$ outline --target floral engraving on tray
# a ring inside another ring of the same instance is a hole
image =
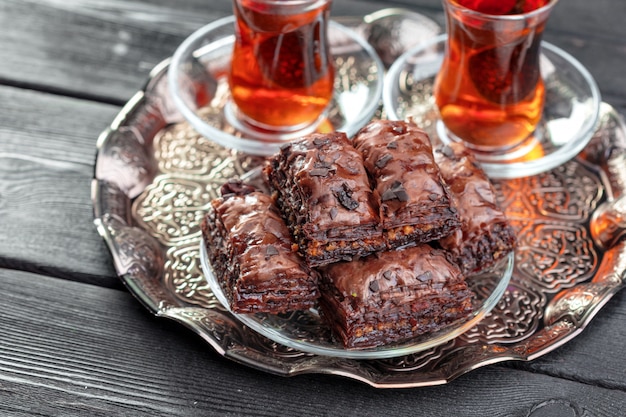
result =
[[[499,344],[470,343],[466,344],[458,343],[456,347],[445,355],[437,364],[437,371],[443,375],[449,378],[458,376],[468,371],[471,366],[487,361],[494,361],[494,359],[508,354],[508,348]]]
[[[418,370],[426,368],[432,364],[438,362],[445,354],[453,349],[456,344],[455,340],[450,340],[450,341],[430,349],[420,352],[398,357],[386,359],[377,360],[377,366],[388,372],[405,372]]]
[[[251,170],[261,165],[264,159],[260,157],[240,154],[222,147],[198,134],[189,125],[182,123],[164,129],[155,140],[155,156],[159,169],[167,174],[158,176],[133,203],[133,214],[138,223],[164,244],[169,246],[181,241],[200,236],[200,224],[211,200],[218,197],[220,186],[229,179],[242,176]]]
[[[518,235],[518,248],[516,252],[516,270],[526,278],[533,282],[544,291],[553,292],[575,285],[592,277],[598,265],[599,259],[588,232],[582,225],[570,224],[557,224],[537,222],[529,223],[523,227]]]
[[[602,185],[596,176],[588,171],[581,163],[571,162],[560,166],[546,173],[529,178],[528,182],[534,191],[529,197],[529,201],[537,213],[547,217],[564,221],[584,221],[595,208],[602,195]]]
[[[246,339],[245,332],[238,324],[232,316],[219,310],[199,308],[183,307],[185,308],[171,308],[164,312],[164,315],[173,318],[201,331],[202,333],[211,335],[214,340],[225,350],[234,345],[240,345],[241,341]]]
[[[138,228],[126,226],[113,219],[108,217],[103,217],[103,223],[107,228],[116,246],[117,252],[119,274],[128,274],[132,268],[136,273],[140,273],[142,280],[153,281],[160,276],[162,269],[163,261],[158,243],[142,230]]]
[[[180,123],[168,127],[160,132],[155,139],[155,155],[160,172],[202,177],[211,182],[224,182],[228,179],[241,176],[263,162],[264,158],[256,156],[241,154],[225,148],[206,138],[195,131],[188,124]]]
[[[187,242],[182,243],[172,247],[167,251],[165,256],[164,277],[164,282],[167,287],[183,301],[192,304],[211,309],[215,308],[225,310],[214,296],[202,271],[199,258],[199,251],[200,239],[192,239]]]
[[[230,171],[225,168],[232,164],[234,153],[218,145],[195,132],[190,132],[188,126],[181,124],[170,126],[159,133],[155,140],[155,154],[160,171],[166,173],[175,173],[193,175],[207,175],[211,177],[221,177],[236,174],[235,172],[221,172]]]
[[[531,177],[502,181],[498,181],[494,184],[502,197],[501,203],[510,219],[536,220],[545,219],[567,222],[584,222],[595,208],[601,199],[603,187],[599,178],[577,161],[571,161],[565,164],[545,173]]]
[[[585,283],[585,284],[569,289],[557,295],[552,301],[547,312],[547,320],[554,321],[562,318],[566,318],[577,326],[581,324],[588,313],[591,306],[595,305],[598,298],[602,297],[604,293],[612,289],[602,284],[592,283]]]
[[[547,298],[541,293],[524,284],[518,280],[512,279],[507,288],[506,292],[492,311],[474,327],[459,337],[468,341],[480,340],[485,343],[510,343],[522,340],[534,333],[540,324]],[[472,289],[477,293],[484,293],[485,287],[473,285]]]
[[[550,346],[557,346],[559,341],[576,329],[573,323],[565,320],[561,320],[551,325],[546,326],[540,329],[531,337],[512,347],[512,351],[523,358],[532,358],[534,355]]]
[[[200,226],[211,200],[217,197],[220,184],[205,183],[197,180],[164,175],[157,178],[135,201],[133,205],[133,213],[139,224],[162,243],[168,246],[193,238],[199,237],[201,233]]]
[[[118,274],[123,277],[129,286],[134,289],[137,294],[154,312],[171,307],[177,304],[171,295],[162,285],[161,278],[163,271],[163,256],[159,243],[143,230],[136,227],[127,226],[107,214],[100,219],[104,228],[104,238],[112,244],[114,257]]]

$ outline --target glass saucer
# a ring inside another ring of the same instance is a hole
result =
[[[483,159],[480,164],[490,177],[496,179],[507,179],[534,175],[551,169],[562,164],[577,155],[591,139],[596,129],[601,103],[600,92],[592,76],[576,59],[556,46],[542,42],[541,70],[546,88],[546,100],[542,120],[534,135],[516,156],[508,155],[506,159]],[[445,127],[439,117],[433,94],[433,83],[444,57],[446,35],[441,35],[406,52],[392,66],[386,76],[383,94],[384,108],[388,119],[399,120],[411,118],[429,133],[433,141],[449,142]]]
[[[313,354],[343,358],[358,359],[381,359],[402,356],[422,351],[437,346],[455,338],[478,324],[496,305],[506,290],[512,274],[515,254],[511,253],[508,257],[501,260],[496,266],[479,274],[467,278],[468,283],[476,295],[474,302],[474,313],[466,319],[453,324],[439,331],[423,335],[404,342],[367,349],[355,350],[344,348],[341,342],[333,338],[329,329],[315,309],[274,315],[265,313],[247,314],[230,313],[247,327],[275,342],[300,351]],[[206,252],[206,244],[203,239],[200,244],[200,258],[203,272],[213,293],[219,302],[230,312],[229,303],[214,273]]]
[[[186,120],[203,136],[225,147],[256,155],[270,155],[275,153],[284,142],[309,132],[301,131],[278,138],[275,134],[255,132],[253,136],[235,122],[231,114],[227,76],[234,39],[234,16],[212,22],[192,34],[175,51],[168,69],[168,85],[174,104]],[[329,39],[335,63],[335,92],[327,113],[318,126],[319,131],[342,131],[351,136],[370,120],[379,108],[383,88],[384,66],[372,46],[352,30],[335,22],[329,24]]]

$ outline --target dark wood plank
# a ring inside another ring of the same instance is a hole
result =
[[[0,308],[0,415],[29,415],[100,416],[120,415],[147,416],[259,416],[294,415],[303,416],[405,416],[409,415],[448,416],[525,416],[541,404],[563,412],[578,410],[581,416],[622,416],[626,403],[626,393],[623,388],[624,375],[619,389],[601,388],[572,380],[495,366],[473,372],[448,385],[421,389],[376,390],[356,381],[324,375],[305,375],[287,379],[252,370],[221,358],[197,337],[172,323],[149,316],[127,292],[47,278],[17,271],[0,270],[0,291],[4,296]],[[620,364],[620,357],[605,360],[604,369]],[[603,336],[590,329],[589,340]],[[620,323],[618,314],[610,323],[613,328]],[[626,303],[620,302],[611,307],[618,310]]]
[[[229,14],[231,9],[225,1],[213,2],[190,0],[174,5],[170,2],[156,1],[114,1],[110,2],[82,0],[5,0],[0,7],[0,27],[9,28],[0,34],[2,52],[12,60],[5,60],[0,68],[0,78],[7,82],[34,88],[43,88],[50,91],[118,102],[127,100],[135,90],[141,87],[150,70],[163,59],[171,55],[183,38],[204,23]]]
[[[109,255],[93,224],[90,184],[95,156],[95,141],[99,134],[113,119],[118,109],[114,106],[7,87],[0,87],[0,102],[4,103],[0,117],[0,220],[2,237],[0,241],[0,266],[41,272],[55,276],[117,288],[121,285],[114,272]]]

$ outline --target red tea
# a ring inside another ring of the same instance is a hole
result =
[[[456,3],[466,8],[486,14],[495,15],[503,15],[524,14],[540,8],[548,4],[551,0],[456,0]]]
[[[487,151],[507,150],[521,143],[532,134],[541,118],[544,102],[545,90],[539,67],[541,38],[548,15],[527,17],[522,14],[529,7],[541,7],[548,4],[550,0],[515,1],[511,0],[446,0],[448,37],[446,54],[435,84],[436,102],[446,129],[472,147]],[[458,7],[458,4],[491,16],[481,16]],[[500,19],[498,15],[510,15]]]
[[[311,1],[309,7],[288,5],[299,2],[285,1],[237,0],[234,7],[237,20],[236,40],[233,53],[229,84],[234,102],[249,122],[267,128],[277,128],[307,125],[317,120],[327,107],[333,94],[334,74],[326,33],[331,1]]]

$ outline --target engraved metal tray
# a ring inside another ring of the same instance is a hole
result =
[[[175,110],[167,91],[166,73],[168,63],[164,62],[153,70],[145,87],[132,98],[98,139],[95,175],[92,184],[95,225],[111,251],[117,273],[129,290],[154,315],[175,320],[196,332],[220,354],[237,362],[272,373],[287,376],[305,373],[328,373],[356,379],[376,387],[414,387],[445,383],[473,369],[504,360],[532,360],[553,350],[575,337],[600,310],[609,298],[624,286],[626,266],[626,243],[622,238],[626,229],[626,131],[619,115],[607,104],[602,105],[599,124],[590,143],[578,157],[548,172],[531,177],[496,182],[502,204],[518,232],[519,246],[515,254],[515,270],[505,294],[493,311],[471,330],[446,343],[424,351],[390,359],[358,360],[305,353],[273,342],[248,329],[223,308],[211,292],[201,270],[199,257],[200,225],[209,203],[225,180],[242,175],[258,166],[264,160],[222,148],[196,133]]]

